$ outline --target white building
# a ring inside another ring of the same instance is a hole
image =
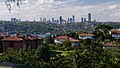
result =
[[[116,39],[120,39],[120,29],[113,29],[115,30],[111,30],[112,38]]]
[[[79,39],[83,40],[90,39],[94,39],[95,35],[93,34],[88,33],[84,33],[79,35]]]
[[[67,41],[67,40],[71,42],[71,46],[75,46],[79,45],[79,41],[81,41],[67,36],[59,36],[55,38],[54,41],[55,44],[61,44],[65,41]]]

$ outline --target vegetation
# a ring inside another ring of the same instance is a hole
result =
[[[44,45],[37,47],[39,48],[33,49],[32,49],[28,47],[24,47],[18,50],[15,50],[15,51],[11,48],[7,48],[9,49],[5,52],[1,53],[0,57],[0,61],[3,62],[7,62],[20,64],[24,64],[30,66],[32,66],[36,68],[120,68],[120,50],[118,49],[106,48],[104,49],[102,45],[102,43],[106,43],[111,42],[115,44],[120,45],[119,40],[112,40],[106,37],[110,29],[108,27],[112,28],[111,27],[107,25],[101,25],[97,27],[96,26],[95,32],[94,32],[97,36],[96,40],[92,40],[88,39],[86,40],[82,40],[80,41],[80,45],[75,47],[71,47],[70,45],[70,41],[65,41],[61,44],[53,44],[54,42],[54,36],[47,36],[46,39],[46,43]],[[78,37],[79,32],[68,32],[70,33],[65,33],[65,35],[70,36],[76,38]],[[99,30],[101,31],[96,31]]]
[[[81,45],[77,47],[70,47],[68,46],[64,47],[64,46],[46,44],[42,46],[40,46],[36,49],[32,49],[24,47],[22,49],[14,51],[10,48],[5,52],[0,55],[0,60],[3,62],[9,62],[14,63],[25,64],[30,66],[34,66],[36,68],[42,68],[40,67],[49,68],[63,68],[61,67],[66,68],[119,68],[120,66],[120,57],[119,59],[120,55],[120,51],[119,50],[103,49],[101,45],[99,43],[95,43],[91,42],[91,44],[90,44],[86,42],[87,43],[84,43],[88,45],[81,46]],[[68,50],[66,52],[66,48],[68,48]],[[60,47],[63,49],[58,48],[56,47]],[[69,50],[69,48],[70,48],[72,49]],[[67,43],[66,41],[65,45]]]

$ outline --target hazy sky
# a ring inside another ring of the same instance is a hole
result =
[[[77,21],[79,21],[81,17],[87,17],[87,13],[92,13],[92,19],[95,19],[99,21],[120,21],[120,0],[25,0],[22,5],[20,9],[13,3],[12,8],[12,13],[10,14],[5,4],[5,0],[0,0],[0,19],[9,20],[10,20],[11,17],[14,17],[19,18],[23,20],[35,20],[33,19],[39,20],[40,17],[45,17],[49,19],[53,18],[51,17],[58,18],[59,16],[63,16],[64,19],[68,19],[66,18],[73,16],[71,15],[75,15]]]

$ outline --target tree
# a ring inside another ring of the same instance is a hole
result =
[[[111,27],[111,26],[104,24],[102,24],[96,27],[94,33],[97,35],[95,36],[99,36],[97,37],[102,39],[99,40],[103,40],[110,37],[109,31],[114,27]]]
[[[22,5],[22,1],[24,0],[6,0],[5,3],[5,4],[7,7],[10,13],[11,13],[12,6],[10,5],[15,4],[20,8],[20,5]]]

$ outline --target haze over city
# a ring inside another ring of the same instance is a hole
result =
[[[12,10],[10,14],[5,4],[5,0],[1,0],[0,3],[0,9],[1,7],[0,14],[0,19],[3,20],[9,20],[14,17],[16,18],[20,18],[22,20],[38,20],[41,18],[39,17],[44,17],[49,19],[54,18],[59,18],[59,16],[64,16],[62,17],[66,19],[72,15],[75,15],[76,19],[76,21],[80,21],[81,16],[82,17],[86,17],[88,13],[92,13],[92,19],[96,19],[98,21],[120,21],[119,16],[120,18],[120,1],[118,0],[99,0],[101,1],[95,0],[91,0],[93,1],[87,0],[33,0],[35,1],[31,0],[27,0],[23,1],[20,10],[17,5],[12,4]]]

